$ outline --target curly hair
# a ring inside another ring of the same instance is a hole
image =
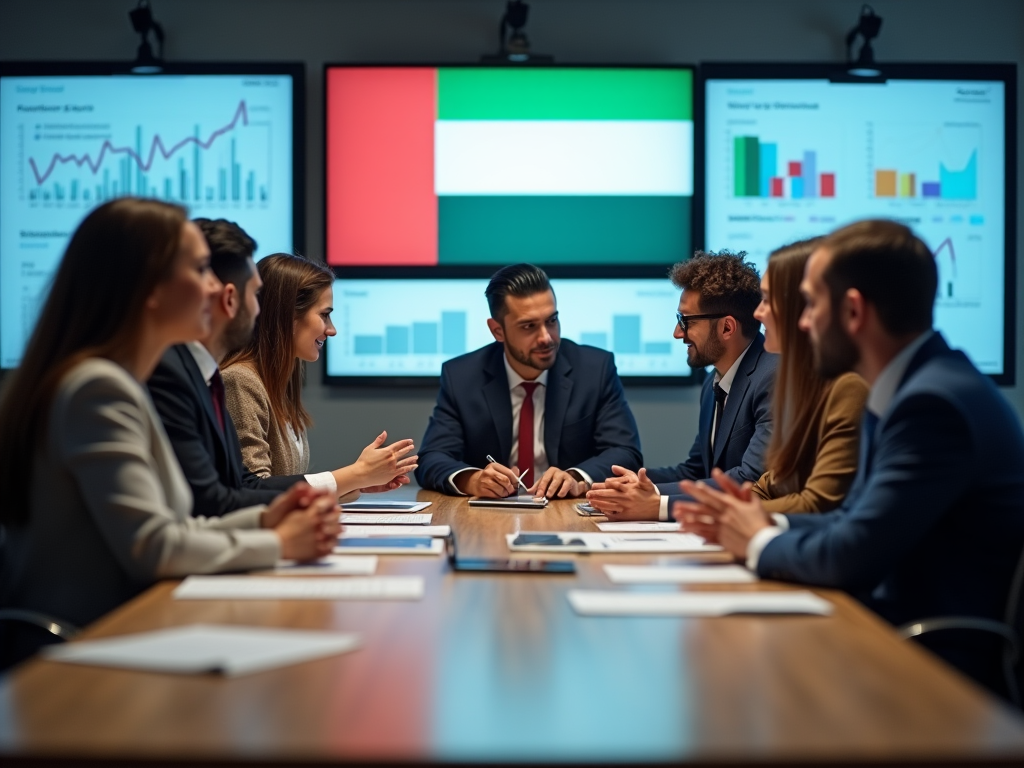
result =
[[[689,290],[698,294],[700,313],[730,315],[736,319],[745,338],[752,339],[760,329],[760,324],[753,314],[761,300],[760,287],[760,276],[752,263],[745,261],[746,252],[732,253],[728,251],[712,252],[696,251],[692,258],[674,265],[669,272],[669,276],[675,286],[683,290]]]

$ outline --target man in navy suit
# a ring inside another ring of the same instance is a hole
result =
[[[554,497],[582,496],[593,481],[605,479],[614,463],[637,469],[642,462],[638,433],[610,353],[561,339],[556,299],[545,273],[534,265],[520,264],[503,268],[493,276],[485,292],[491,315],[487,322],[496,342],[443,364],[438,399],[423,440],[416,477],[421,486],[446,493],[500,498],[521,493],[524,486],[532,494]]]
[[[990,380],[931,328],[938,273],[931,252],[907,227],[890,221],[863,221],[836,231],[810,256],[801,290],[807,302],[800,326],[810,335],[820,373],[828,378],[853,369],[872,385],[864,418],[858,474],[842,508],[824,515],[766,515],[747,489],[719,476],[722,492],[684,482],[685,490],[700,502],[678,504],[677,515],[688,529],[719,542],[763,577],[848,590],[895,625],[936,616],[1003,617],[1011,579],[1024,547],[1024,439],[1018,417]],[[979,633],[941,632],[929,647],[980,681],[997,687],[999,656]]]
[[[589,502],[613,520],[668,520],[672,502],[679,499],[678,481],[708,479],[717,467],[739,482],[755,481],[763,474],[772,425],[771,399],[777,356],[766,352],[754,311],[761,300],[759,275],[741,254],[698,252],[692,259],[675,265],[670,273],[673,283],[682,290],[674,336],[687,345],[687,361],[692,368],[714,367],[714,374],[705,380],[701,394],[698,432],[687,459],[679,465],[631,472],[624,468],[614,468],[616,476],[595,486],[588,494]]]
[[[338,482],[332,472],[261,478],[244,468],[237,433],[223,401],[223,385],[220,380],[219,363],[230,353],[244,345],[251,336],[259,307],[258,295],[262,283],[252,257],[257,245],[237,224],[224,220],[196,219],[196,223],[203,232],[211,251],[211,268],[223,286],[212,302],[210,332],[203,340],[169,347],[147,383],[152,399],[194,495],[193,515],[218,516],[248,506],[270,503],[277,495],[299,481],[305,481],[316,487],[338,492]],[[390,489],[409,480],[403,476],[388,485],[363,489],[370,491]]]

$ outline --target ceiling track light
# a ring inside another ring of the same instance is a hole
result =
[[[131,67],[131,72],[139,74],[151,74],[163,72],[163,59],[164,33],[162,25],[154,19],[149,0],[138,0],[137,7],[129,12],[130,21],[135,32],[141,36],[141,42],[137,51],[136,58]],[[151,31],[156,39],[159,53],[155,55],[149,39]]]
[[[867,78],[880,78],[883,74],[876,64],[871,41],[878,36],[882,25],[883,19],[875,13],[870,5],[864,4],[857,25],[846,34],[848,74],[854,77]],[[854,57],[854,47],[859,37],[862,41],[858,56]]]
[[[554,62],[553,56],[542,54],[531,53],[529,41],[524,31],[529,13],[529,5],[522,0],[508,0],[505,11],[499,26],[499,47],[497,55],[483,55],[480,60],[485,63],[550,64]]]

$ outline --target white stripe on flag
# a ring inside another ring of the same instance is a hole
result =
[[[435,190],[438,195],[635,195],[641,196],[691,195],[693,187],[693,125],[691,121],[508,121],[440,120],[435,125]]]

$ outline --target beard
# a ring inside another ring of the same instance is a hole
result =
[[[252,338],[255,322],[255,318],[243,306],[235,317],[225,327],[223,333],[225,348],[228,355],[240,350],[248,344]]]
[[[812,337],[812,345],[814,356],[815,366],[819,375],[827,379],[831,379],[852,370],[859,361],[859,353],[855,345],[840,327],[838,319],[834,312],[830,323],[815,345]]]
[[[556,341],[552,344],[544,347],[535,348],[525,352],[515,348],[508,344],[505,345],[509,355],[519,363],[537,370],[545,370],[551,368],[557,359],[557,350],[560,343]],[[546,360],[540,360],[534,357],[534,353],[541,353],[552,350],[556,353]]]
[[[704,368],[714,365],[725,353],[725,344],[719,337],[717,331],[717,321],[713,321],[715,324],[710,335],[700,347],[696,342],[687,350],[687,364],[693,369]]]

